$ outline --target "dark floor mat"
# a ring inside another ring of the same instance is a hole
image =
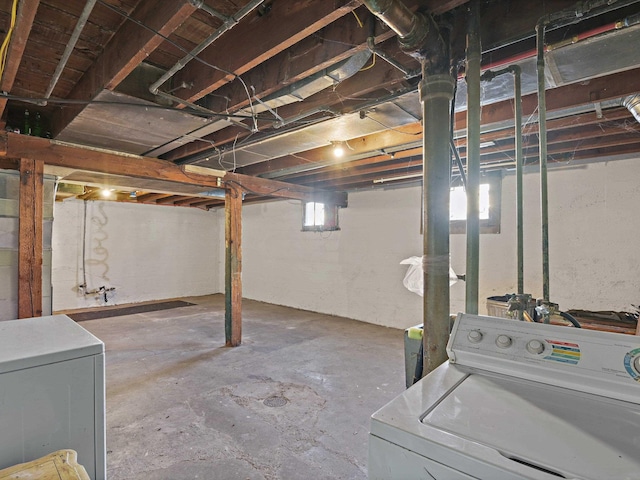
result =
[[[120,316],[150,312],[170,309],[194,305],[196,304],[182,301],[170,301],[166,302],[162,302],[149,304],[144,304],[114,309],[110,309],[82,312],[67,315],[76,322]]]

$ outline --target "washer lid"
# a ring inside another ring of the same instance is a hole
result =
[[[496,450],[507,459],[566,478],[613,479],[640,479],[640,406],[598,396],[537,383],[494,375],[471,374],[421,418],[423,424]]]
[[[49,316],[7,321],[0,321],[0,374],[16,370],[69,360],[69,359],[104,353],[104,343],[65,315]]]

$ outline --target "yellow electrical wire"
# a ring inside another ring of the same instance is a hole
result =
[[[360,28],[363,28],[363,24],[355,11],[356,10],[352,10],[352,12],[355,17]]]
[[[365,71],[370,69],[374,67],[376,63],[376,56],[378,56],[374,53],[372,56],[372,61],[370,65],[366,67],[360,69],[360,71]]]
[[[5,70],[6,60],[9,45],[15,25],[16,21],[18,0],[14,0],[13,3],[11,13],[11,20],[10,27],[0,47],[0,81],[1,81]]]

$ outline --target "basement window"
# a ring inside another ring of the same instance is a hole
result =
[[[334,231],[339,230],[338,221],[338,209],[337,205],[328,204],[317,202],[305,202],[303,205],[303,231]]]
[[[500,233],[500,225],[501,183],[501,175],[486,175],[481,179],[480,190],[480,233]],[[463,186],[455,186],[450,189],[450,233],[455,234],[462,234],[466,233],[467,205],[466,193]]]

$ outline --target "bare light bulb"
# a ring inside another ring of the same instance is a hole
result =
[[[336,158],[340,158],[344,156],[344,149],[341,144],[337,144],[334,146],[333,153]]]
[[[112,191],[109,189],[102,189],[101,192],[101,196],[104,198],[110,198],[112,195]]]

